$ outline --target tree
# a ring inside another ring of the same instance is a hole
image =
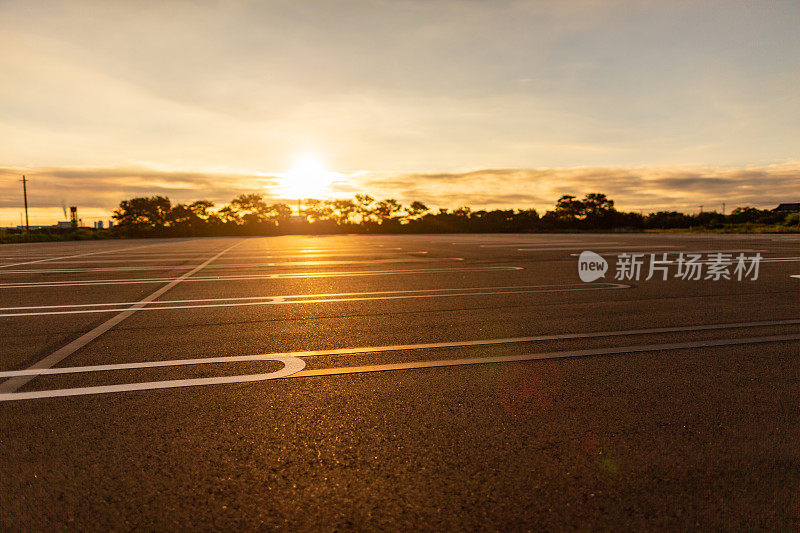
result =
[[[586,195],[581,203],[583,207],[583,214],[588,217],[593,216],[600,217],[608,213],[614,209],[614,201],[607,198],[606,194],[596,193],[590,193]]]
[[[574,222],[583,216],[585,211],[585,207],[583,203],[574,196],[570,195],[563,195],[557,202],[555,208],[555,215],[558,220],[569,222]]]
[[[180,226],[187,227],[195,225],[195,221],[201,221],[201,219],[196,215],[194,211],[184,204],[177,204],[171,208],[168,219],[170,226]]]
[[[403,210],[403,206],[395,199],[386,199],[379,202],[374,209],[375,215],[382,224],[395,219],[395,216]]]
[[[267,221],[268,215],[268,207],[263,198],[260,194],[251,193],[253,194],[243,194],[238,196],[232,200],[230,206],[234,210],[245,225],[251,225]]]
[[[197,217],[201,219],[207,219],[210,215],[209,210],[214,207],[214,203],[210,201],[206,200],[197,200],[188,205],[187,208]]]
[[[239,225],[242,221],[239,215],[235,209],[229,205],[226,205],[217,212],[217,216],[222,223],[225,224]]]
[[[424,214],[428,212],[429,208],[423,203],[418,201],[413,201],[409,207],[405,208],[406,213],[408,220],[417,220],[424,216]]]
[[[139,197],[128,200],[123,200],[118,209],[114,211],[112,216],[120,226],[137,231],[148,230],[154,230],[164,228],[167,224],[171,210],[171,203],[168,198],[160,196],[153,196],[151,197]]]
[[[277,203],[269,206],[270,217],[275,224],[279,226],[284,224],[288,222],[291,218],[292,210],[290,206],[286,204],[282,203]]]
[[[467,219],[469,218],[471,213],[471,209],[467,206],[462,206],[457,208],[451,213],[455,216],[461,218]]]
[[[376,217],[371,205],[376,201],[368,195],[362,195],[358,194],[355,195],[356,207],[356,211],[360,219],[360,223],[365,223],[374,222]]]
[[[304,207],[303,214],[309,218],[311,222],[319,222],[331,219],[333,215],[333,209],[331,204],[325,201],[310,198],[303,201]]]
[[[350,223],[353,216],[357,211],[357,205],[353,200],[347,199],[339,199],[332,202],[333,217],[337,224],[341,226]]]

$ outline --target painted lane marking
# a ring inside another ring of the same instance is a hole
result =
[[[709,250],[684,250],[681,252],[674,251],[660,252],[652,252],[655,253],[665,253],[675,255],[681,253],[714,253],[757,252],[768,252],[768,249],[713,249]],[[605,256],[615,256],[620,254],[613,252],[599,252],[598,255]],[[572,253],[568,255],[576,257],[581,255],[579,254],[580,253]],[[646,252],[636,252],[639,253],[648,253]]]
[[[274,254],[283,255],[287,253],[306,255],[319,253],[324,254],[348,252],[360,252],[374,254],[389,253],[396,251],[407,250],[401,247],[376,249],[360,247],[337,247],[335,248],[295,249],[260,249],[244,250],[231,255],[236,256]],[[123,257],[132,257],[157,256],[162,257],[185,256],[195,256],[206,251],[176,250],[175,251],[150,253],[146,252],[139,252],[119,253]],[[54,254],[26,254],[20,253],[15,255],[10,254],[0,255],[0,259],[43,258],[54,258],[62,257]],[[155,244],[142,245],[138,247],[116,248],[103,253],[121,252],[154,246],[163,246],[169,243],[160,242]],[[63,257],[74,257],[72,255]]]
[[[328,298],[354,296],[400,294],[425,293],[436,293],[466,291],[477,291],[515,289],[555,289],[575,287],[588,287],[582,283],[572,283],[568,284],[557,284],[477,287],[456,287],[452,288],[404,290],[372,291],[332,293],[320,293],[235,297],[186,299],[176,300],[159,300],[151,303],[152,305],[209,302],[266,300],[278,300],[312,298]],[[140,302],[111,302],[33,306],[0,307],[0,311],[73,308],[123,306],[133,305]],[[600,282],[591,286],[604,285],[618,285],[620,284]]]
[[[302,296],[271,296],[219,299],[228,301],[257,299],[261,301],[208,304],[162,306],[160,302],[152,302],[152,307],[146,307],[144,303],[136,310],[145,311],[208,308],[298,304],[310,304],[361,301],[381,300],[417,299],[474,296],[489,296],[493,295],[568,292],[627,289],[632,286],[622,284],[610,283],[604,284],[595,283],[559,288],[523,290],[486,290],[482,292],[460,292],[433,294],[424,294],[381,296],[362,296],[302,299]],[[18,313],[5,313],[0,315],[7,318],[14,317],[120,312],[124,307],[103,309],[90,309],[55,311],[42,311]],[[285,298],[297,298],[289,301]],[[67,306],[53,306],[57,307],[69,307]],[[117,304],[123,306],[128,304]],[[115,304],[105,304],[110,306]]]
[[[222,250],[197,267],[158,289],[129,308],[116,310],[120,314],[116,315],[32,365],[29,369],[44,368],[49,368],[55,365],[141,309],[146,305],[206,266],[229,250],[246,241],[242,240]],[[12,378],[0,385],[0,394],[15,392],[33,378],[29,376]]]
[[[798,278],[800,279],[800,275],[792,275],[789,277]]]
[[[386,275],[409,275],[435,273],[468,272],[482,272],[524,270],[524,267],[478,267],[474,268],[409,269],[366,271],[310,272],[262,274],[225,276],[192,277],[182,281],[185,282],[233,281],[238,280],[264,279],[290,279],[340,277],[375,276]],[[74,281],[32,282],[6,283],[0,283],[0,289],[38,287],[50,287],[100,285],[115,285],[153,283],[163,283],[179,279],[175,277],[156,278],[110,279]]]
[[[796,262],[800,261],[800,257],[797,256],[793,257],[763,257],[760,262],[762,263],[769,262]]]
[[[283,367],[276,371],[266,373],[230,376],[130,383],[106,386],[95,386],[25,392],[14,392],[0,393],[0,402],[7,401],[59,397],[89,395],[122,392],[223,384],[253,382],[288,377],[304,368],[306,364],[302,359],[291,357],[267,356],[222,357],[168,361],[160,361],[126,364],[100,365],[89,367],[75,367],[57,370],[76,372],[93,372],[156,367],[166,367],[197,364],[228,363],[247,361],[274,361],[282,363]],[[15,376],[26,376],[32,378],[44,373],[20,371]],[[58,372],[62,374],[69,372]]]
[[[538,246],[561,245],[599,245],[616,244],[620,241],[585,241],[587,242],[572,240],[560,240],[558,241],[541,241],[519,242],[515,242],[499,244],[480,244],[479,248],[496,248],[522,246]]]
[[[16,266],[39,263],[71,258],[113,253],[121,251],[145,248],[156,246],[162,246],[168,244],[175,244],[173,243],[156,243],[158,244],[153,244],[117,249],[100,251],[87,253],[56,257],[48,257],[43,259],[0,265],[0,268],[6,268]]]
[[[614,331],[604,331],[580,333],[553,334],[534,336],[444,342],[412,344],[356,347],[336,349],[272,353],[267,355],[279,356],[308,357],[324,356],[427,349],[452,348],[504,344],[511,344],[558,340],[588,339],[592,338],[615,337],[717,330],[792,325],[800,325],[800,319],[789,319],[788,320],[745,322],[739,323],[705,324],[696,325]]]
[[[376,365],[345,367],[340,367],[306,370],[293,374],[288,378],[296,378],[400,370],[455,366],[513,362],[550,359],[580,357],[662,351],[766,343],[800,340],[800,334],[796,335],[784,335],[738,339],[719,339],[704,341],[666,344],[645,345],[583,350],[536,353],[519,355],[424,361]]]
[[[553,247],[521,248],[517,248],[517,251],[561,251],[581,249],[587,247],[582,243],[577,243],[573,246]],[[619,245],[617,246],[592,246],[593,249],[624,249],[647,248],[651,249],[674,248],[677,246],[671,245],[658,245],[654,246],[650,245],[637,245],[633,246],[627,245]]]
[[[796,262],[800,261],[800,257],[761,257],[759,263],[791,262]],[[714,261],[708,260],[700,260],[695,262],[698,264],[707,264],[714,263]],[[664,261],[663,264],[678,264],[677,260],[669,260]],[[692,253],[690,250],[683,253]],[[680,252],[668,252],[675,254]],[[731,259],[736,260],[736,256]],[[575,253],[570,255],[576,255]]]
[[[564,358],[583,357],[728,346],[793,341],[800,340],[800,334],[733,339],[715,339],[703,341],[630,346],[594,349],[535,353],[517,355],[422,361],[374,365],[328,368],[305,370],[305,362],[300,358],[273,355],[225,357],[142,363],[136,363],[50,369],[49,374],[81,373],[124,369],[175,366],[180,365],[235,362],[259,360],[283,362],[284,367],[276,372],[261,374],[206,378],[132,383],[108,386],[96,386],[15,393],[0,393],[0,402],[7,401],[97,394],[219,384],[249,382],[285,378],[300,378],[387,371],[485,364],[490,364]],[[28,376],[33,377],[46,373],[42,371]]]
[[[305,351],[277,352],[236,357],[287,357],[300,358],[336,355],[348,355],[402,351],[425,350],[506,344],[516,344],[558,340],[567,340],[648,335],[670,333],[678,333],[732,329],[796,325],[800,324],[800,319],[787,319],[787,320],[708,324],[627,330],[556,334],[532,336],[429,343],[424,343],[397,345],[367,346]],[[0,371],[0,378],[23,376],[53,375],[92,371],[96,368],[113,370],[138,368],[134,365],[159,366],[171,366],[171,360],[157,362],[60,368],[41,368],[10,371]]]
[[[445,258],[407,258],[339,261],[291,261],[264,263],[223,264],[211,266],[208,270],[242,269],[268,267],[299,266],[315,266],[369,264],[402,263],[419,263],[423,262],[428,263],[435,261],[463,261],[463,258],[453,257]],[[28,274],[71,273],[104,272],[138,271],[151,270],[178,270],[195,268],[200,265],[151,265],[147,266],[115,267],[80,268],[66,269],[31,269],[9,270],[3,271],[3,273]]]
[[[374,254],[392,253],[391,251],[401,251],[405,248],[382,248],[375,250],[367,248],[359,248],[338,248],[298,249],[289,249],[247,250],[231,254],[232,257],[258,255],[269,255],[273,254],[282,255],[286,252],[299,255],[320,254],[333,254],[345,252],[360,252]],[[121,257],[141,257],[146,256],[165,257],[194,256],[198,255],[198,252],[192,251],[176,251],[172,252],[146,253],[148,252],[134,252],[126,254],[120,254]]]
[[[415,252],[382,252],[372,253],[368,252],[358,253],[340,253],[310,254],[282,255],[264,255],[260,254],[248,255],[233,255],[226,258],[230,260],[263,259],[298,258],[337,257],[389,256],[408,255],[424,255],[430,253],[427,251],[419,251]],[[167,255],[163,257],[153,257],[146,259],[121,257],[112,259],[89,259],[70,261],[72,260],[59,261],[59,264],[119,263],[143,263],[174,260],[176,262],[185,261],[190,257],[196,257],[197,253],[190,256],[178,257]]]

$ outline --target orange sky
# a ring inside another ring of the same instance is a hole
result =
[[[136,194],[167,194],[178,200],[201,198],[225,201],[239,192],[259,191],[273,198],[305,189],[285,186],[298,157],[311,157],[330,183],[304,188],[340,196],[361,192],[451,207],[464,203],[481,207],[548,207],[562,193],[606,192],[628,209],[671,208],[689,210],[700,204],[741,203],[768,206],[779,200],[798,201],[797,166],[800,113],[797,89],[800,85],[800,4],[793,2],[693,2],[609,1],[523,2],[421,1],[115,2],[8,0],[0,2],[0,215],[0,226],[18,220],[21,172],[31,175],[31,204],[44,223],[60,217],[62,201],[102,217],[122,198]]]

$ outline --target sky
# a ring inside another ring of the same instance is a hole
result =
[[[49,223],[63,218],[61,204],[77,205],[84,218],[106,217],[122,198],[163,193],[178,202],[203,198],[224,203],[242,192],[258,192],[277,202],[299,196],[349,197],[358,192],[439,206],[549,208],[561,194],[607,193],[623,210],[721,209],[721,203],[768,207],[800,197],[800,2],[666,1],[410,1],[79,1],[0,0],[0,226],[19,223],[22,173],[28,176],[32,223]]]

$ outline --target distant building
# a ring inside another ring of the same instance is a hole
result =
[[[71,229],[72,227],[72,222],[70,221],[58,221],[55,227],[59,229]]]
[[[800,203],[781,203],[779,206],[773,209],[774,212],[784,212],[788,213],[795,212],[800,212]]]

